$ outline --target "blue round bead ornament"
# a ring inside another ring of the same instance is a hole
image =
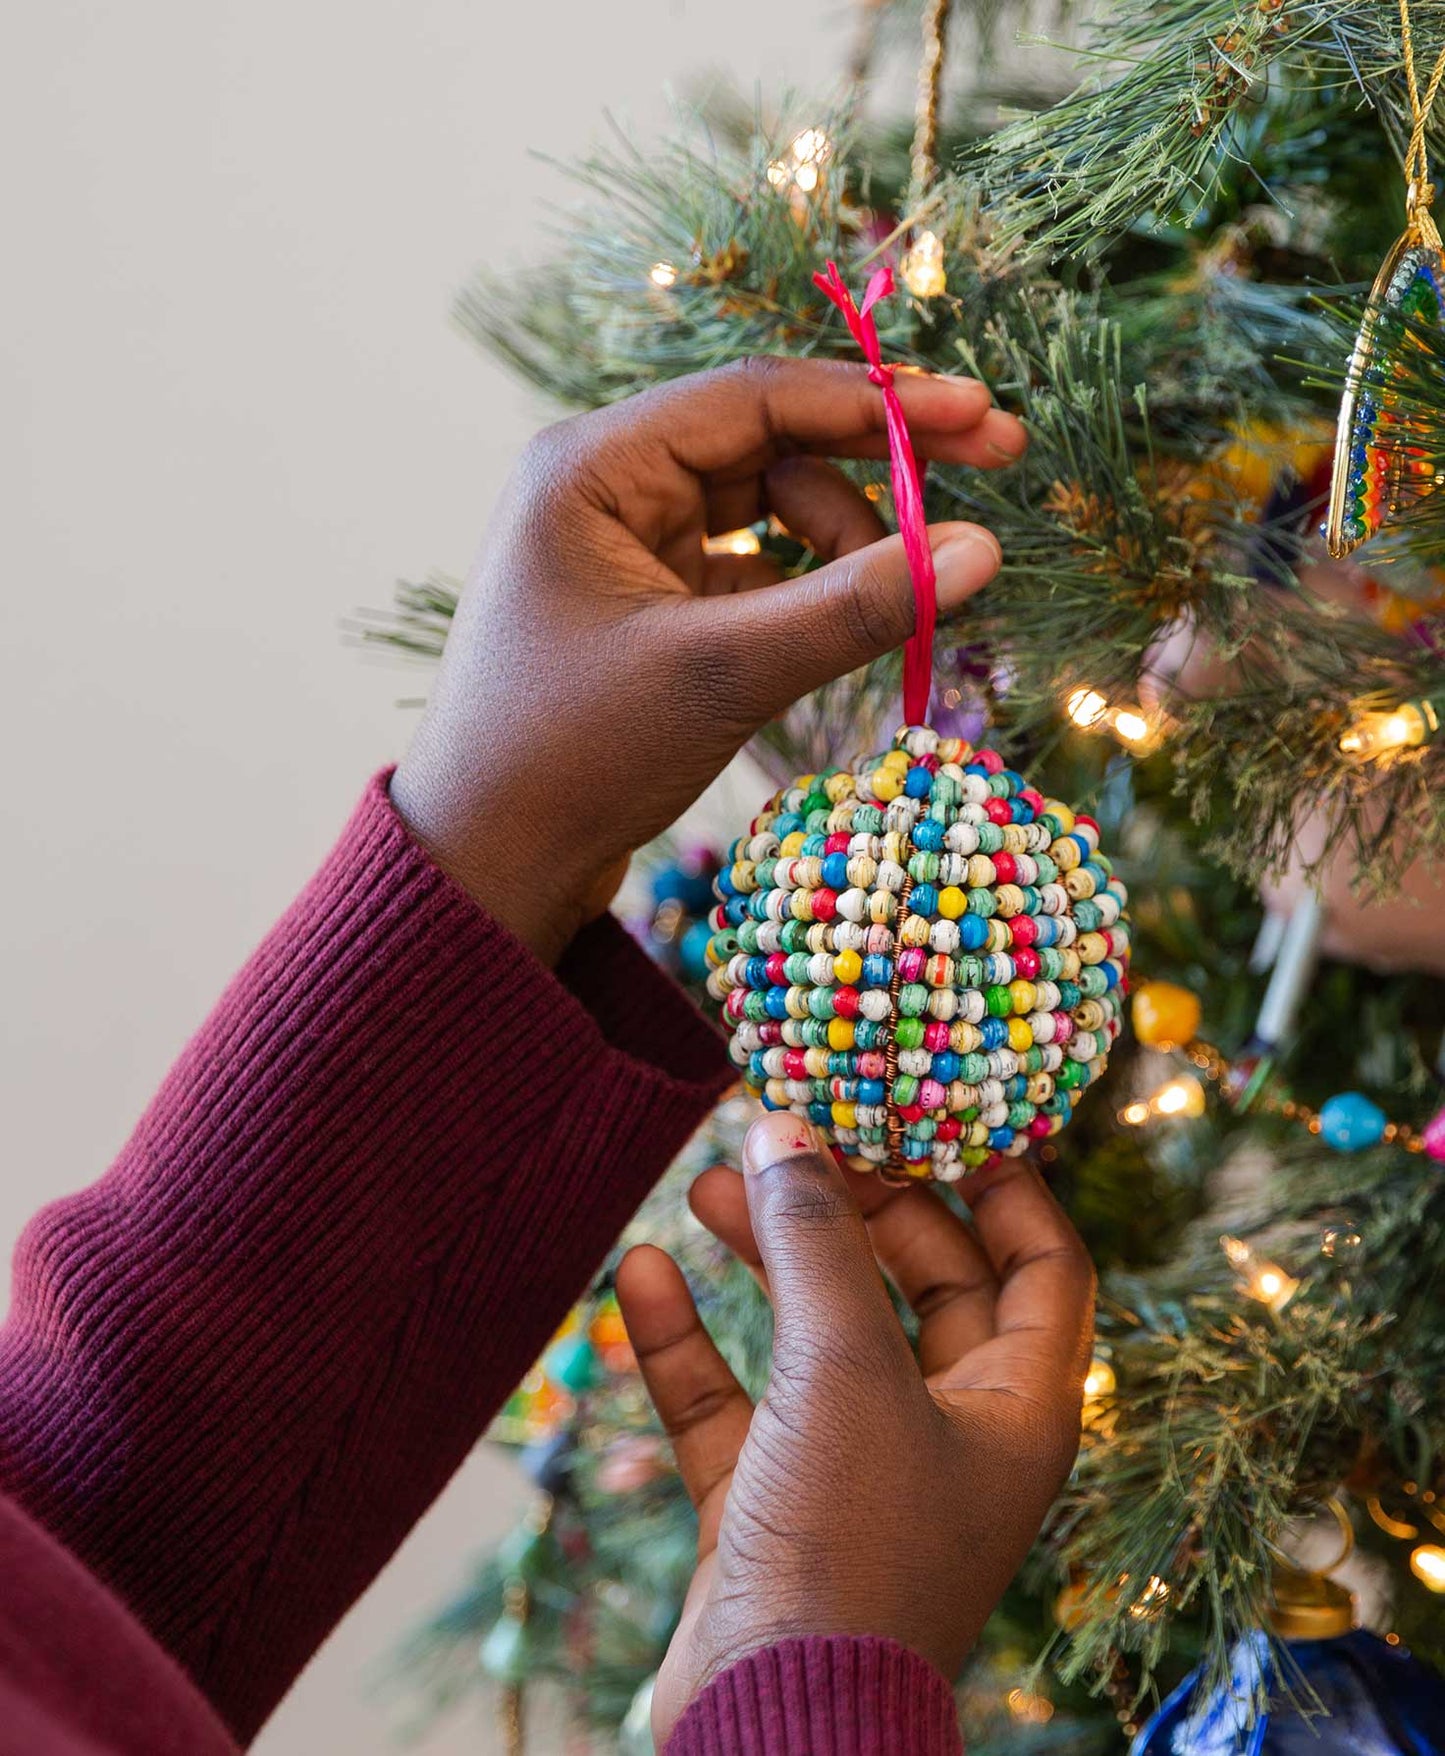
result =
[[[1330,1097],[1322,1106],[1319,1113],[1320,1137],[1336,1151],[1351,1152],[1365,1149],[1381,1142],[1387,1125],[1387,1119],[1383,1111],[1369,1099],[1357,1092],[1346,1092]]]

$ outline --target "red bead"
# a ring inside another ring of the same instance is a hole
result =
[[[1045,806],[1044,798],[1037,790],[1031,787],[1025,787],[1018,795],[1019,800],[1027,806],[1035,819],[1043,813]]]
[[[1038,934],[1037,924],[1031,916],[1021,915],[1007,919],[1007,925],[1013,945],[1026,948],[1031,947],[1036,943]]]
[[[1036,951],[1026,947],[1017,947],[1012,953],[1016,977],[1028,980],[1035,980],[1040,973],[1041,961]]]
[[[838,853],[846,853],[850,844],[851,836],[846,833],[838,832],[829,835],[825,842],[825,853],[829,854]]]
[[[941,766],[938,756],[933,753],[926,753],[916,759],[916,765],[925,768],[930,774],[937,774]]]
[[[995,869],[997,883],[1014,883],[1017,876],[1017,865],[1014,856],[1005,851],[1000,851],[991,856]]]
[[[922,1120],[925,1114],[924,1108],[920,1103],[903,1106],[898,1106],[897,1113],[901,1120],[911,1123]]]
[[[928,1023],[925,1028],[924,1039],[925,1046],[933,1053],[946,1052],[950,1048],[951,1030],[949,1023],[935,1020]]]
[[[766,957],[765,968],[768,981],[772,986],[785,986],[789,985],[787,976],[785,972],[786,958],[782,952],[776,952]]]
[[[917,982],[923,974],[926,964],[926,954],[920,947],[909,947],[900,952],[897,962],[900,979],[906,982]]]
[[[783,1041],[781,1021],[767,1020],[757,1026],[761,1043],[766,1047],[780,1046]]]
[[[982,767],[991,775],[995,775],[1001,772],[1005,766],[1002,758],[996,751],[986,748],[980,748],[974,753],[973,762]]]
[[[1079,830],[1092,830],[1097,838],[1100,834],[1100,828],[1096,820],[1085,814],[1077,814],[1075,820],[1075,828]]]
[[[949,1117],[938,1123],[936,1131],[936,1139],[943,1142],[951,1141],[958,1138],[962,1130],[962,1124],[960,1120],[954,1117]]]
[[[805,1051],[797,1049],[785,1050],[784,1070],[785,1077],[791,1080],[800,1080],[808,1077]]]
[[[1002,826],[1013,822],[1013,814],[1010,802],[1002,798],[992,797],[986,802],[985,811],[988,819],[995,824]]]
[[[1045,1138],[1051,1133],[1051,1118],[1044,1115],[1038,1115],[1029,1123],[1027,1131],[1032,1138]]]
[[[810,898],[813,920],[820,922],[831,921],[836,916],[838,892],[825,886],[812,892]]]
[[[852,1020],[858,1016],[859,1008],[859,992],[856,987],[844,985],[836,988],[832,996],[835,1015],[840,1018]]]
[[[742,1023],[745,1018],[744,1008],[746,996],[746,991],[742,989],[733,989],[727,995],[724,1005],[724,1009],[730,1021],[736,1024]]]

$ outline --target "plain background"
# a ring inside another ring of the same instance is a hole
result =
[[[733,0],[723,9],[688,0],[502,7],[494,1],[159,0],[120,9],[88,0],[9,5],[0,81],[0,160],[5,221],[0,310],[0,536],[4,551],[2,712],[7,771],[0,934],[4,1000],[0,1262],[30,1211],[103,1170],[168,1063],[224,983],[327,848],[369,772],[401,751],[412,720],[394,701],[424,688],[424,676],[365,660],[341,641],[340,623],[359,606],[386,604],[396,577],[465,569],[512,454],[546,413],[448,326],[451,294],[478,263],[520,273],[545,250],[546,207],[567,189],[528,149],[569,157],[598,137],[605,107],[652,131],[667,114],[663,88],[712,68],[768,90],[829,87],[842,63],[850,22],[839,0]],[[387,1728],[360,1681],[410,1617],[446,1593],[467,1556],[508,1526],[524,1496],[510,1463],[484,1450],[467,1465],[393,1565],[342,1627],[259,1740],[264,1756],[386,1750]],[[428,1752],[495,1749],[486,1717],[434,1739]]]

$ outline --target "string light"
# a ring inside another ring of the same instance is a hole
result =
[[[902,279],[910,292],[918,299],[928,299],[939,296],[946,291],[947,282],[942,241],[930,230],[925,230],[918,234],[904,255],[900,266]]]
[[[1413,1550],[1410,1557],[1410,1566],[1417,1579],[1432,1592],[1445,1594],[1445,1547],[1433,1544],[1422,1544]]]
[[[1360,712],[1352,725],[1339,738],[1339,748],[1343,754],[1365,761],[1386,759],[1422,745],[1434,736],[1439,726],[1439,718],[1434,704],[1428,699],[1405,703],[1391,710],[1367,710]]]
[[[1112,1394],[1116,1388],[1116,1375],[1110,1363],[1102,1358],[1095,1358],[1091,1363],[1084,1382],[1084,1393],[1087,1400],[1097,1400]]]
[[[822,169],[832,152],[832,143],[824,130],[814,127],[803,130],[795,137],[783,155],[769,164],[766,174],[770,183],[779,192],[794,190],[804,195],[813,193],[821,183]]]
[[[1200,1081],[1190,1074],[1184,1074],[1169,1080],[1146,1100],[1137,1100],[1124,1107],[1119,1114],[1120,1121],[1129,1126],[1141,1126],[1156,1115],[1173,1119],[1194,1118],[1203,1114],[1206,1107],[1205,1091]]]
[[[1240,1278],[1241,1290],[1277,1314],[1285,1308],[1298,1291],[1300,1282],[1276,1264],[1258,1257],[1252,1247],[1240,1239],[1225,1234],[1220,1240],[1225,1256]]]
[[[1073,724],[1084,730],[1109,729],[1126,745],[1139,753],[1148,753],[1158,746],[1166,729],[1163,719],[1152,718],[1139,706],[1112,706],[1103,694],[1091,687],[1085,686],[1074,689],[1065,700],[1064,711]]]
[[[664,290],[673,286],[678,278],[678,271],[673,264],[663,261],[659,261],[653,265],[649,272],[649,278],[656,287]]]
[[[1163,1613],[1171,1594],[1171,1590],[1167,1582],[1157,1575],[1152,1575],[1148,1581],[1142,1593],[1129,1607],[1129,1616],[1138,1621],[1153,1620]]]
[[[707,556],[746,556],[757,555],[761,549],[761,540],[757,531],[751,527],[744,527],[739,529],[717,535],[706,536],[703,540],[703,551]]]
[[[1054,1706],[1046,1697],[1016,1687],[1006,1696],[1007,1704],[1012,1715],[1023,1724],[1042,1725],[1048,1723],[1054,1715]]]

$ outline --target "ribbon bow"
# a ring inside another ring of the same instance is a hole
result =
[[[872,307],[895,291],[892,269],[884,265],[870,277],[860,309],[855,303],[834,262],[829,261],[826,273],[814,273],[814,283],[839,310],[868,363],[868,379],[882,391],[890,460],[891,487],[899,530],[904,543],[915,599],[915,627],[904,648],[903,708],[906,724],[925,724],[932,686],[933,643],[936,619],[936,576],[928,536],[920,475],[904,413],[893,380],[896,366],[884,362]]]

